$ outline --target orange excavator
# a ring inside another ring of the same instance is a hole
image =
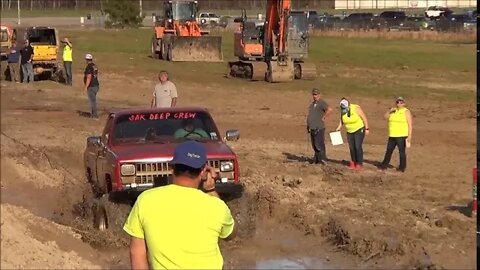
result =
[[[154,33],[152,38],[151,49],[152,57],[169,61],[193,61],[214,62],[223,61],[223,56],[221,48],[222,40],[220,36],[210,36],[208,31],[202,30],[196,20],[197,8],[197,1],[185,0],[164,1],[164,14],[163,18],[155,23]]]
[[[309,42],[307,13],[302,11],[291,11],[291,0],[267,0],[266,16],[263,26],[256,26],[255,22],[247,20],[246,12],[243,9],[241,18],[236,18],[234,22],[239,23],[239,27],[234,34],[234,55],[238,57],[239,61],[232,61],[228,63],[230,76],[244,78],[252,80],[265,80],[269,82],[287,82],[296,79],[302,79],[311,80],[317,77],[316,65],[304,62],[308,55]]]

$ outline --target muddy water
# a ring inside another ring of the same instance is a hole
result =
[[[313,258],[307,257],[302,258],[288,259],[287,258],[275,259],[257,261],[256,266],[255,264],[255,269],[336,269],[331,266],[320,260]]]

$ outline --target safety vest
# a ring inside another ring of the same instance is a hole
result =
[[[349,106],[350,116],[349,118],[348,113],[343,114],[342,117],[342,122],[345,126],[347,133],[353,133],[364,127],[364,123],[362,119],[358,113],[357,114],[356,110],[359,106],[355,104],[350,104]]]
[[[409,132],[406,114],[406,112],[408,109],[404,107],[405,108],[396,109],[392,114],[391,112],[388,119],[388,123],[389,137],[408,137],[408,132]]]
[[[72,49],[69,45],[65,45],[63,51],[63,61],[67,61],[72,62],[73,60],[72,53]]]

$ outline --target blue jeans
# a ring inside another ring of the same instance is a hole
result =
[[[64,67],[66,78],[66,82],[64,82],[68,85],[72,85],[72,62],[70,61],[64,61]]]
[[[99,86],[92,86],[94,87],[89,87],[87,88],[87,92],[90,104],[91,110],[91,117],[98,118],[96,96],[99,90]]]
[[[34,78],[33,67],[32,63],[26,63],[21,65],[23,76],[23,82],[25,83],[30,82],[30,83],[34,81]]]

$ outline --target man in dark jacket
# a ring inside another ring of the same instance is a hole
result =
[[[325,166],[325,162],[327,159],[326,155],[325,142],[325,124],[324,122],[327,116],[331,113],[333,109],[322,99],[319,89],[313,88],[312,92],[312,96],[313,100],[309,107],[308,111],[307,122],[307,132],[310,133],[311,141],[314,152],[314,162],[318,164],[319,163]]]
[[[29,40],[25,40],[25,44],[24,48],[20,50],[21,58],[21,64],[23,76],[23,82],[25,83],[30,82],[30,83],[34,81],[34,77],[32,59],[33,61],[34,50],[32,46],[30,45]]]
[[[9,52],[7,61],[10,74],[11,81],[15,81],[16,83],[20,83],[20,63],[19,65],[20,57],[20,51],[17,46],[16,41],[12,42],[12,45]]]

